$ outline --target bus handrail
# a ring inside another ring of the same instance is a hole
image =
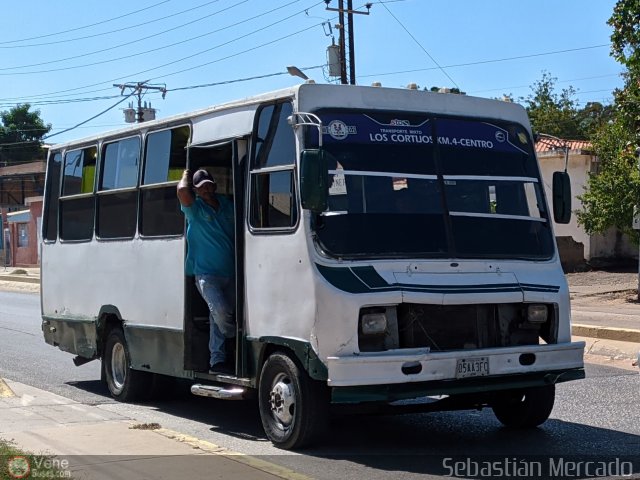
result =
[[[295,129],[299,126],[313,126],[317,128],[319,133],[318,145],[320,149],[322,146],[322,120],[316,115],[311,113],[305,112],[296,112],[291,115],[288,119],[289,124]]]

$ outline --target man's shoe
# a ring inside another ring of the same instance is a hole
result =
[[[228,365],[224,363],[220,362],[215,364],[211,366],[209,370],[209,374],[216,375],[233,375],[234,373],[231,367]]]

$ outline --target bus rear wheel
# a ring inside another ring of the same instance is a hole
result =
[[[505,392],[500,395],[500,398],[491,406],[496,417],[503,425],[513,428],[531,428],[539,426],[547,420],[550,415],[554,405],[555,393],[555,384],[541,387],[535,387]]]
[[[105,347],[102,365],[104,371],[106,382],[112,397],[118,401],[129,402],[143,399],[150,389],[152,380],[151,374],[147,372],[136,371],[131,369],[131,363],[129,351],[123,331],[121,327],[114,327],[109,332],[105,343]]]
[[[327,386],[320,382],[312,380],[302,368],[287,355],[283,353],[274,353],[268,358],[263,367],[260,378],[258,395],[260,415],[265,433],[275,446],[285,449],[298,449],[309,445],[321,437],[327,425],[329,402]]]

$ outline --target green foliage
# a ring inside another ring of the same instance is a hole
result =
[[[454,87],[450,87],[448,93],[466,95],[466,92],[461,91],[459,88]],[[429,89],[426,87],[423,88],[424,91],[439,92],[442,88],[446,88],[447,87],[443,87],[433,86]]]
[[[51,124],[45,124],[41,118],[38,110],[30,111],[31,106],[27,104],[21,104],[7,111],[0,112],[0,118],[2,122],[0,129],[0,164],[7,165],[32,161],[43,158],[42,143],[42,137],[51,130]]]
[[[577,111],[577,120],[580,131],[587,136],[585,138],[590,138],[606,125],[614,119],[614,107],[611,105],[604,105],[598,102],[588,102],[585,107]]]
[[[607,23],[613,28],[613,32],[611,36],[612,45],[611,52],[612,56],[619,62],[631,69],[633,67],[638,68],[640,65],[640,51],[638,47],[640,44],[640,0],[618,0],[614,8],[612,15]]]
[[[612,114],[611,107],[605,106],[597,102],[588,103],[584,108],[580,109],[575,98],[576,90],[570,86],[557,94],[555,87],[556,78],[551,76],[548,72],[543,72],[541,79],[532,85],[532,94],[525,98],[519,98],[525,105],[534,131],[568,139],[587,139],[589,135],[610,119]]]
[[[613,28],[611,54],[619,62],[626,67],[627,71],[623,75],[626,85],[621,89],[617,89],[614,93],[618,117],[617,121],[623,122],[625,126],[638,134],[640,130],[640,10],[640,0],[618,0],[608,24]]]
[[[638,169],[633,136],[621,123],[616,122],[605,126],[593,137],[592,142],[598,155],[600,163],[600,171],[596,174],[590,174],[584,194],[579,197],[583,205],[583,210],[576,212],[578,223],[582,225],[588,234],[603,233],[611,227],[615,227],[638,243],[638,234],[632,228],[633,207],[637,204],[640,192],[640,174]]]
[[[623,88],[614,90],[615,101],[610,122],[600,126],[591,139],[600,162],[600,172],[596,175],[590,175],[585,191],[581,198],[584,210],[577,212],[578,221],[588,233],[602,233],[611,227],[616,227],[631,238],[637,244],[639,240],[638,232],[631,229],[634,205],[640,205],[640,176],[636,152],[640,144],[640,0],[618,0],[608,23],[613,29],[611,54],[616,60],[624,65],[627,69],[623,76],[625,81]]]
[[[0,480],[14,480],[17,478],[71,478],[70,470],[58,468],[59,460],[57,462],[53,457],[45,455],[33,455],[20,450],[9,442],[0,439]],[[24,477],[19,476],[25,472],[20,468],[26,465],[29,465],[29,472]]]

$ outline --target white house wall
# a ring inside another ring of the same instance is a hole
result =
[[[574,241],[583,244],[584,259],[588,261],[597,258],[610,258],[615,256],[616,233],[613,228],[604,235],[588,235],[578,223],[576,216],[573,212],[569,224],[558,224],[554,222],[555,236],[560,237],[572,237]],[[589,174],[596,156],[570,152],[569,156],[568,171],[571,180],[572,198],[571,211],[582,210],[582,203],[578,197],[582,195],[587,184]],[[563,171],[565,167],[565,156],[563,151],[537,153],[544,184],[546,196],[552,209],[552,179],[554,171]],[[618,255],[627,258],[637,257],[638,252],[628,239],[623,237]]]

